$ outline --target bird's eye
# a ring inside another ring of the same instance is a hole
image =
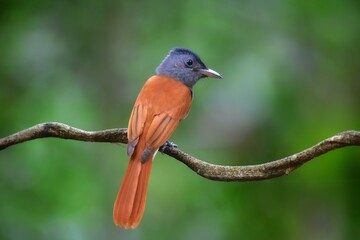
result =
[[[193,64],[193,63],[192,59],[188,59],[186,62],[187,66],[192,66]]]

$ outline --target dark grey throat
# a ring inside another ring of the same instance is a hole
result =
[[[203,77],[205,77],[201,74],[197,73],[193,70],[189,69],[188,71],[183,71],[180,69],[175,68],[177,67],[170,68],[166,67],[164,68],[161,64],[156,70],[156,74],[165,76],[176,79],[176,80],[180,81],[190,88],[191,88],[195,85],[197,81]]]

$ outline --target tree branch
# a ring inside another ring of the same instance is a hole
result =
[[[336,149],[348,146],[360,146],[360,131],[345,131],[329,138],[311,147],[300,152],[284,158],[263,164],[243,166],[226,166],[211,164],[198,159],[184,152],[177,148],[171,147],[165,149],[164,153],[182,162],[195,172],[201,176],[212,180],[223,181],[251,181],[269,179],[288,174],[314,158]],[[53,137],[58,138],[92,142],[102,142],[127,143],[127,129],[123,128],[98,131],[86,131],[72,127],[62,123],[52,122],[39,124],[4,138],[0,139],[0,151],[10,146],[39,138]]]

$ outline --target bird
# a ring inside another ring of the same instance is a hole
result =
[[[222,76],[214,70],[207,68],[198,55],[189,49],[176,47],[171,50],[156,69],[156,74],[148,79],[143,86],[136,100],[129,119],[127,134],[128,140],[127,149],[127,153],[130,159],[121,185],[114,204],[113,214],[113,218],[115,225],[126,229],[131,228],[136,228],[139,224],[141,220],[145,209],[146,197],[149,179],[154,157],[159,149],[166,144],[168,140],[178,126],[179,122],[188,116],[193,97],[193,87],[199,80],[206,77],[213,78],[222,78]]]

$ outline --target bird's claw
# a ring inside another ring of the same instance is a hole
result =
[[[173,142],[169,141],[166,141],[159,149],[160,152],[163,153],[164,153],[164,152],[167,148],[171,148],[172,147],[176,148],[179,146]]]

